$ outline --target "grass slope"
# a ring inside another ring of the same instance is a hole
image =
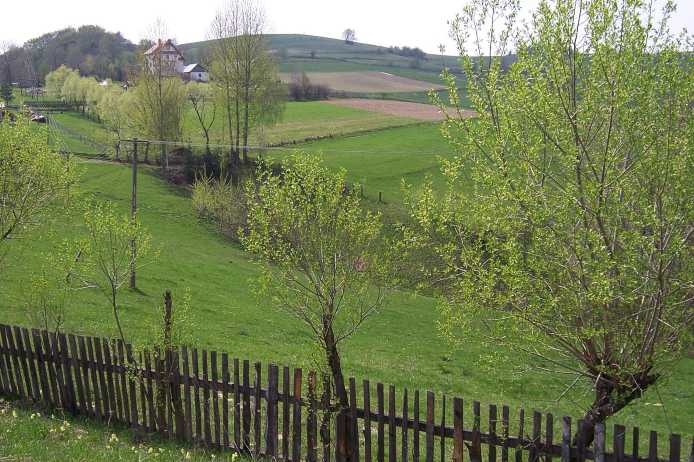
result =
[[[300,322],[255,297],[251,289],[258,269],[241,250],[195,218],[185,194],[165,183],[152,173],[143,171],[139,181],[141,218],[162,250],[158,261],[139,272],[139,291],[122,290],[124,326],[129,337],[136,342],[148,336],[165,288],[171,288],[177,301],[188,287],[193,300],[193,333],[198,347],[228,351],[234,357],[310,367],[314,353],[308,333]],[[554,401],[562,389],[551,377],[478,366],[477,360],[493,353],[474,341],[461,350],[453,350],[437,335],[435,302],[427,297],[396,293],[385,308],[344,345],[343,361],[348,374],[411,389],[429,389],[483,401],[552,411],[556,414],[579,415],[590,397],[573,394],[572,400]],[[60,206],[46,226],[16,244],[0,276],[0,322],[28,325],[25,295],[29,278],[39,268],[42,253],[51,251],[61,239],[79,237],[83,232],[78,215],[68,215]],[[689,359],[678,365],[671,379],[622,412],[618,420],[626,424],[639,424],[646,429],[692,433],[694,360]],[[81,187],[84,192],[111,203],[125,213],[129,204],[129,169],[123,166],[85,161]],[[114,327],[106,297],[96,289],[81,290],[72,301],[65,328],[69,332],[114,336]],[[392,154],[356,158],[346,166],[355,171],[363,162],[364,170],[349,174],[359,176],[367,174],[366,168],[384,173],[373,177],[391,177],[394,183],[396,174],[385,175],[398,164],[396,150]],[[346,165],[345,151],[331,156],[327,145],[323,147],[328,163]],[[429,162],[409,169],[410,179],[421,178],[417,170],[432,170]],[[663,399],[666,409],[653,404],[659,401],[657,392]],[[473,340],[479,333],[470,331],[469,336]]]
[[[46,415],[44,410],[25,407],[16,402],[10,402],[0,399],[0,461],[53,461],[57,462],[70,461],[101,461],[105,462],[120,461],[142,462],[147,461],[165,462],[218,460],[223,461],[244,460],[229,453],[221,453],[188,447],[182,448],[170,441],[155,437],[143,441],[142,436],[120,426],[105,426],[83,418],[76,418],[60,413]]]

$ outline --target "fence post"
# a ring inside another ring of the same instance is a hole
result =
[[[595,426],[594,452],[594,462],[605,462],[605,429],[604,424],[600,423],[596,423]]]
[[[136,219],[137,207],[137,165],[138,155],[137,151],[138,147],[138,141],[136,137],[133,141],[132,170],[132,180],[131,203],[131,219],[134,224]],[[130,289],[136,289],[136,265],[135,267],[137,251],[135,239],[131,239],[131,251],[130,274]]]
[[[278,410],[277,406],[278,384],[279,371],[277,365],[271,364],[268,367],[268,386],[266,398],[267,404],[267,420],[266,443],[266,457],[275,458],[277,454],[277,445],[278,439],[277,435],[278,421]]]

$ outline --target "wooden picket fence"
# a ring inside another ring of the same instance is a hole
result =
[[[118,341],[0,325],[0,394],[18,397],[109,423],[118,421],[139,431],[157,433],[172,439],[247,454],[253,457],[293,461],[343,461],[348,452],[354,461],[423,462],[445,461],[500,462],[585,462],[694,462],[694,439],[687,439],[683,449],[681,435],[671,434],[665,442],[655,431],[642,438],[639,428],[634,427],[628,440],[626,427],[614,424],[611,443],[602,424],[596,427],[594,443],[588,448],[580,434],[573,438],[580,421],[574,427],[570,417],[554,420],[552,414],[533,413],[527,416],[522,408],[511,417],[510,408],[491,405],[483,411],[476,400],[468,408],[462,399],[427,393],[397,391],[393,385],[386,388],[381,383],[375,385],[376,399],[372,402],[372,387],[367,379],[358,386],[354,378],[349,379],[350,408],[337,417],[328,400],[329,387],[312,371],[305,382],[302,369],[268,365],[264,381],[262,364],[229,358],[228,354],[182,347],[165,353],[133,350],[132,346]],[[666,447],[667,458],[657,454]],[[482,430],[482,421],[487,419],[486,432]]]

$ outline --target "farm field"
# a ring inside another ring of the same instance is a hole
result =
[[[336,91],[345,92],[378,93],[405,92],[412,92],[425,91],[431,89],[439,90],[444,87],[440,84],[436,84],[429,82],[417,80],[381,71],[363,71],[361,72],[308,72],[307,75],[312,83],[326,86]],[[279,75],[284,82],[291,82],[293,75],[285,73]]]
[[[137,343],[151,335],[146,326],[154,324],[164,288],[173,289],[175,304],[188,288],[191,294],[193,311],[191,327],[195,342],[199,347],[229,351],[231,356],[310,368],[313,351],[308,334],[302,324],[253,295],[251,288],[258,273],[256,266],[238,247],[218,234],[213,227],[196,219],[185,192],[162,181],[152,172],[144,169],[140,179],[140,209],[142,222],[154,236],[162,256],[139,272],[139,291],[124,290],[122,315],[127,335]],[[411,389],[429,389],[490,403],[506,403],[516,408],[521,406],[578,416],[589,396],[555,402],[563,388],[546,376],[480,366],[475,359],[494,353],[475,342],[460,350],[451,349],[438,335],[436,329],[437,312],[434,299],[408,293],[394,293],[389,304],[344,345],[344,364],[348,374]],[[62,207],[57,207],[49,223],[22,241],[6,262],[9,269],[1,274],[0,322],[27,325],[25,290],[30,277],[40,266],[42,255],[64,239],[79,237],[82,232],[79,214],[66,214]],[[693,411],[694,360],[688,358],[676,366],[671,379],[622,412],[617,420],[628,425],[640,422],[643,431],[650,429],[691,433],[690,417]],[[125,213],[129,204],[129,169],[124,166],[93,161],[80,164],[84,170],[81,186],[84,201],[89,196],[108,201]],[[78,292],[70,304],[65,329],[70,332],[113,336],[115,330],[105,296],[94,288]],[[398,160],[387,156],[376,163],[374,181],[395,182],[395,176],[421,178],[418,172],[435,169],[431,159],[411,167],[401,154]],[[323,144],[326,163],[346,166],[351,175],[367,174],[364,157],[346,158],[344,152]],[[666,410],[659,406],[658,392],[667,406]],[[362,172],[353,172],[360,163],[364,165]],[[480,333],[472,331],[468,336],[473,339]],[[403,173],[391,172],[397,166]]]
[[[419,120],[434,121],[438,121],[443,120],[444,114],[440,111],[438,107],[428,104],[391,100],[385,100],[354,98],[347,99],[334,99],[327,102],[342,107],[349,107],[387,114],[402,117],[407,117]],[[470,112],[470,117],[475,113]]]

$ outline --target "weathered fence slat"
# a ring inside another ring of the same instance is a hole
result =
[[[122,398],[118,398],[118,394],[116,391],[116,383],[118,383],[117,378],[114,382],[114,364],[112,358],[112,351],[115,352],[115,344],[112,342],[104,341],[102,344],[105,363],[107,385],[109,400],[109,406],[112,411],[114,417],[122,420],[123,416],[122,410],[119,411],[122,402]]]
[[[215,389],[214,385],[216,385],[218,381],[218,376],[217,351],[210,351],[210,362],[211,378],[213,386],[211,387],[212,397],[212,413],[214,421],[214,435],[213,444],[219,448],[221,445],[221,432],[219,404],[219,392]],[[207,387],[211,384],[205,383]]]
[[[67,346],[67,340],[65,334],[60,333],[58,337],[60,348],[60,355],[63,368],[65,389],[66,389],[67,406],[65,407],[66,411],[74,415],[77,414],[77,409],[75,397],[74,383],[72,377],[72,364],[69,357],[69,352]]]
[[[78,358],[77,342],[75,336],[69,333],[68,338],[71,359],[73,366],[75,378],[75,382],[77,387],[77,393],[80,413],[87,416],[88,414],[84,392],[84,387],[82,377],[82,368]]]
[[[561,462],[571,462],[571,418],[565,415],[562,420],[562,434],[561,457]]]
[[[510,411],[508,405],[502,405],[502,437],[503,439],[501,453],[501,458],[502,462],[508,462],[509,456],[508,445],[508,441],[510,428]]]
[[[442,397],[442,408],[441,417],[440,432],[441,436],[440,441],[440,454],[439,454],[441,462],[445,462],[446,456],[445,434],[446,432],[446,403],[447,401],[445,393]]]
[[[138,355],[138,360],[140,367],[140,371],[138,375],[138,380],[140,395],[140,403],[141,425],[144,430],[149,430],[151,427],[151,419],[152,415],[148,416],[146,380],[145,379],[143,370],[144,364],[144,354],[140,351]]]
[[[489,437],[490,443],[488,449],[488,458],[489,462],[496,462],[496,455],[497,457],[496,448],[496,433],[497,411],[497,406],[493,404],[489,405],[488,426]]]
[[[149,431],[155,432],[159,428],[157,415],[155,405],[154,386],[152,376],[153,378],[153,373],[151,356],[149,351],[145,351],[144,354],[145,369],[147,374],[146,385],[147,404],[146,405],[148,415],[149,413],[150,426]]]
[[[290,372],[289,367],[285,366],[283,367],[282,394],[283,392],[282,408],[282,456],[284,460],[289,460],[290,456],[289,450],[290,436],[290,396],[291,391],[290,376]]]
[[[41,393],[35,359],[34,350],[32,346],[28,329],[24,328],[21,328],[21,335],[22,333],[24,347],[27,354],[27,359],[29,367],[30,378],[32,383],[33,399],[37,402],[41,402]],[[75,373],[77,373],[77,369],[75,367]],[[71,336],[74,341],[74,336]]]
[[[223,353],[222,356],[222,426],[222,445],[224,448],[228,448],[230,444],[229,437],[229,384],[230,378],[228,353]]]
[[[118,362],[120,369],[119,373],[122,398],[122,410],[123,414],[122,416],[124,423],[129,424],[132,422],[130,414],[130,408],[129,401],[130,399],[128,390],[127,375],[125,370],[126,366],[126,361],[124,351],[124,346],[122,340],[116,340]],[[108,343],[105,340],[104,343]]]
[[[680,462],[681,442],[681,436],[678,434],[671,434],[669,440],[670,447],[669,456],[669,462]]]
[[[370,384],[368,380],[363,380],[363,395],[364,417],[364,456],[365,462],[372,462],[371,443],[371,418],[370,395]]]
[[[584,462],[586,454],[585,447],[584,423],[582,419],[577,420],[577,427],[576,462]]]
[[[520,408],[519,413],[519,417],[518,438],[520,442],[524,437],[525,412],[523,408]],[[516,449],[515,454],[515,458],[516,462],[522,462],[523,456],[522,446],[520,444]]]
[[[453,454],[453,462],[463,462],[464,458],[464,408],[464,404],[462,399],[456,397],[453,400],[453,419],[454,431]]]
[[[185,404],[184,411],[185,430],[184,428],[185,439],[188,441],[193,441],[192,426],[193,418],[192,411],[190,375],[189,354],[188,349],[185,345],[181,347],[181,352],[183,372],[184,400]]]
[[[3,326],[2,330],[5,346],[10,352],[14,374],[14,393],[21,397],[26,397],[25,390],[22,380],[19,361],[19,357],[13,338],[11,326]]]
[[[262,376],[261,363],[257,362],[254,365],[255,372],[254,387],[254,400],[253,404],[254,408],[254,441],[253,454],[257,457],[259,457],[261,453],[261,429],[262,425],[261,418],[261,396]]]
[[[615,424],[613,428],[613,450],[614,458],[615,462],[624,462],[625,456],[625,442],[626,428],[621,425]]]
[[[385,420],[384,401],[384,388],[382,383],[377,383],[377,462],[384,462],[384,424]]]
[[[546,416],[545,431],[545,444],[547,448],[551,448],[553,446],[554,428],[553,415],[549,412]],[[552,455],[547,453],[546,458],[546,462],[552,462]]]
[[[594,462],[605,462],[605,429],[604,424],[600,423],[595,424],[594,449]]]
[[[638,427],[634,427],[632,431],[632,462],[639,462],[639,448],[640,442],[639,440],[640,436],[640,432]]]
[[[307,422],[307,462],[317,462],[317,411],[316,388],[316,375],[314,371],[310,371],[308,383],[309,385],[309,408]]]
[[[354,377],[350,377],[349,382],[350,424],[353,437],[351,444],[353,457],[356,462],[360,461],[360,441],[358,421],[358,415],[357,411],[358,407],[357,396],[356,381]]]
[[[116,418],[116,410],[111,407],[111,403],[114,402],[114,398],[109,392],[108,384],[106,377],[104,362],[102,355],[104,351],[108,349],[108,341],[104,340],[103,342],[97,337],[93,338],[94,352],[94,360],[96,363],[96,372],[98,380],[101,414],[104,419]],[[119,419],[124,422],[125,421],[124,414],[121,413]]]
[[[97,419],[101,420],[104,416],[102,412],[100,388],[99,387],[98,377],[95,352],[94,351],[94,340],[92,337],[88,337],[84,340],[86,341],[90,375],[93,395],[94,413]]]
[[[126,369],[123,373],[127,373],[130,401],[130,423],[133,428],[139,428],[140,425],[139,420],[139,414],[137,404],[137,398],[135,378],[135,371]],[[135,365],[132,348],[131,344],[126,344],[125,349],[127,360],[128,368],[135,367]]]
[[[481,462],[482,458],[481,447],[481,409],[479,401],[473,401],[473,421],[472,440],[469,449],[471,462]]]
[[[389,462],[395,462],[397,453],[396,425],[395,421],[396,415],[395,400],[395,387],[392,385],[389,386],[388,401],[388,415],[389,429],[388,433],[389,445]]]
[[[31,383],[28,365],[28,359],[23,345],[21,329],[15,326],[10,331],[14,338],[14,350],[19,362],[21,370],[21,374],[23,382],[23,397],[29,399],[33,397],[32,383]]]
[[[651,430],[649,437],[649,451],[648,456],[649,462],[657,462],[658,458],[657,454],[658,448],[658,439],[657,432]]]
[[[31,333],[32,333],[34,349],[37,357],[37,366],[41,389],[42,399],[43,403],[52,404],[50,388],[47,377],[45,360],[40,333],[37,329],[32,329]],[[2,362],[3,360],[2,355],[0,355],[0,367],[2,367]],[[88,394],[85,390],[85,395],[88,399]],[[83,380],[87,380],[86,373]],[[88,411],[86,415],[89,415]]]
[[[202,354],[203,388],[203,402],[204,414],[203,416],[204,438],[205,443],[209,448],[212,444],[211,423],[210,408],[209,368],[208,355],[208,351],[203,349]]]
[[[194,381],[194,397],[195,419],[195,439],[199,442],[203,441],[202,418],[202,414],[200,396],[200,385],[199,362],[198,352],[195,347],[192,351],[192,361]]]
[[[322,457],[323,462],[330,462],[330,444],[331,440],[330,433],[330,419],[326,418],[325,413],[321,421],[320,430],[322,446]],[[324,409],[328,409],[331,404],[331,384],[330,379],[327,375],[323,375],[323,393],[321,401],[322,407]]]
[[[419,440],[420,434],[420,407],[419,390],[415,390],[414,397],[414,403],[413,407],[414,419],[413,444],[413,462],[419,462],[420,458],[420,444]]]
[[[268,384],[267,393],[266,430],[265,445],[266,449],[265,453],[267,457],[276,458],[277,454],[278,433],[278,392],[279,370],[276,365],[270,364],[268,367]]]
[[[298,368],[294,370],[293,395],[294,400],[293,407],[293,431],[292,454],[292,461],[299,461],[301,457],[301,446],[302,440],[301,436],[302,418],[301,405],[302,379],[302,369]]]
[[[540,412],[534,411],[533,414],[532,441],[532,445],[530,455],[530,462],[539,462],[539,446],[541,442],[541,428],[542,416]]]
[[[433,462],[434,458],[434,406],[435,402],[434,393],[427,390],[426,424],[426,462]]]
[[[11,394],[15,392],[11,388],[9,379],[8,372],[11,366],[8,366],[7,360],[9,360],[9,358],[4,341],[2,333],[4,326],[0,324],[0,391],[6,394]]]
[[[234,388],[233,390],[234,396],[234,440],[235,446],[238,451],[242,450],[240,435],[241,435],[241,405],[239,383],[240,385],[240,366],[238,358],[233,359]]]
[[[407,424],[409,421],[408,417],[409,412],[408,405],[408,391],[406,387],[403,391],[402,419],[405,424],[402,425],[402,437],[401,450],[402,448],[401,458],[402,462],[407,462],[409,457],[408,451],[409,441],[409,434],[408,436],[409,425]]]
[[[248,360],[243,360],[243,399],[242,417],[243,421],[242,429],[243,433],[243,450],[250,453],[250,435],[251,421],[250,398],[250,364]]]

